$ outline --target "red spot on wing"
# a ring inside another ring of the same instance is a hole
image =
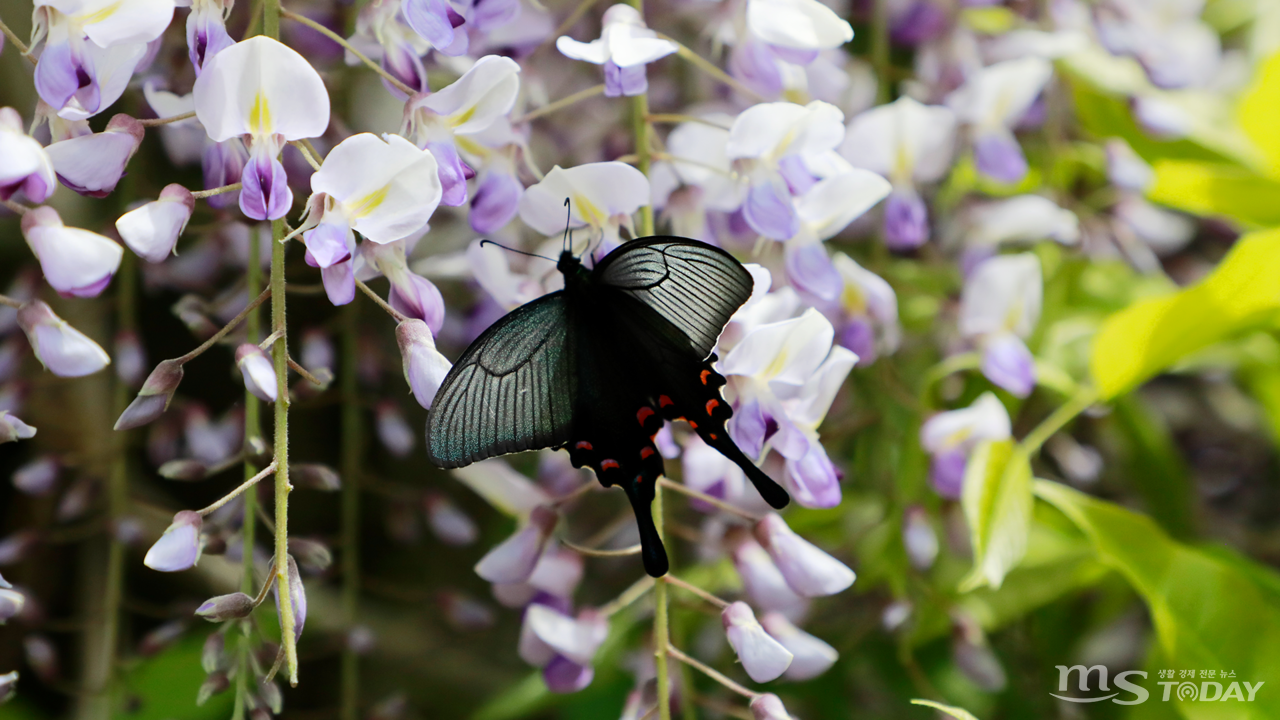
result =
[[[670,397],[666,395],[661,395],[659,399],[659,405],[664,408],[669,406],[674,405],[674,401]]]
[[[704,385],[708,385],[708,379],[712,371],[709,369],[705,369],[701,371],[700,376],[701,383]]]
[[[640,425],[644,425],[649,417],[653,416],[656,412],[651,408],[646,406],[637,411],[637,419]]]
[[[646,459],[655,454],[654,448],[650,447],[645,447],[640,451],[640,455],[641,459]]]
[[[612,469],[616,469],[620,467],[619,463],[612,459],[607,459],[602,461],[600,467],[601,471],[606,471]]]
[[[716,407],[720,406],[720,401],[716,399],[711,399],[706,404],[706,411],[709,416],[712,414]]]
[[[581,441],[576,444],[575,448],[588,451],[593,450],[593,445],[589,442],[585,441]]]
[[[710,433],[712,434],[709,434],[709,438],[714,441],[718,439],[718,435],[714,433]]]
[[[692,421],[687,421],[691,428],[696,430],[698,426],[696,422]]]

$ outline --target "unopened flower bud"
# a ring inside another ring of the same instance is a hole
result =
[[[37,430],[6,411],[0,410],[0,444],[30,438],[36,434]]]
[[[43,496],[52,491],[56,485],[60,468],[60,464],[54,456],[44,455],[24,465],[14,472],[11,481],[15,488],[28,495],[35,496]]]
[[[494,611],[487,604],[458,592],[446,591],[440,593],[437,598],[440,607],[447,621],[456,629],[463,631],[476,631],[486,629],[492,626],[495,621]]]
[[[265,679],[258,684],[258,692],[259,696],[273,715],[279,715],[283,709],[283,698],[279,687],[274,680],[267,681]]]
[[[225,634],[220,632],[214,632],[208,636],[202,647],[201,660],[202,669],[208,674],[221,671],[225,671],[231,667],[231,657],[226,651]]]
[[[80,518],[88,512],[101,485],[97,477],[90,475],[86,475],[79,478],[62,494],[55,512],[55,518],[60,522],[67,522]]]
[[[203,480],[207,475],[208,467],[200,461],[192,459],[176,459],[165,463],[156,471],[160,476],[170,480],[189,482]]]
[[[65,226],[57,212],[51,206],[40,206],[22,215],[21,228],[28,245],[39,260],[42,272],[50,285],[64,297],[96,297],[103,291],[118,268],[123,255],[123,248],[116,242],[102,235],[85,230]]]
[[[292,556],[287,555],[287,572],[289,596],[293,615],[294,636],[296,640],[301,637],[307,614],[307,599],[297,564]],[[279,591],[279,583],[273,583],[273,593],[275,595],[278,617],[280,612]]]
[[[147,363],[145,350],[136,332],[128,330],[118,332],[114,342],[116,376],[129,387],[138,387],[144,380],[145,367]]]
[[[225,691],[231,686],[227,675],[223,672],[215,672],[208,675],[198,690],[196,701],[196,705],[199,707],[203,706],[210,698]]]
[[[130,429],[148,424],[157,418],[167,409],[175,391],[182,380],[184,372],[182,363],[175,359],[168,359],[158,364],[148,377],[134,400],[125,410],[116,422],[114,429],[118,431]]]
[[[978,687],[987,692],[999,692],[1007,686],[1007,676],[999,660],[986,641],[985,636],[980,627],[971,618],[957,618],[952,647],[953,660],[960,671]]]
[[[202,517],[194,511],[180,511],[174,517],[174,521],[155,544],[150,549],[144,559],[144,564],[152,569],[164,572],[175,572],[185,570],[195,566],[200,556],[200,532],[202,525]]]
[[[754,720],[793,720],[792,716],[788,714],[781,700],[774,694],[767,693],[758,696],[752,700],[749,706]]]
[[[557,512],[546,506],[538,506],[531,512],[528,523],[502,543],[490,550],[475,566],[476,573],[487,581],[500,584],[524,582],[531,576],[539,558],[558,520]]]
[[[137,651],[140,655],[148,656],[157,654],[174,644],[188,628],[185,620],[172,620],[158,626],[143,636],[138,645]]]
[[[36,533],[30,530],[16,532],[0,540],[0,566],[7,566],[15,564],[25,559],[38,540]]]
[[[289,552],[297,559],[298,564],[312,572],[322,572],[330,567],[332,563],[332,554],[328,547],[319,541],[291,536],[288,541]]]
[[[0,676],[0,704],[7,702],[15,693],[19,675],[18,671],[14,671]]]
[[[478,530],[474,522],[447,497],[434,493],[427,496],[425,503],[428,524],[437,538],[449,545],[464,546],[474,543],[478,536]]]
[[[930,568],[937,556],[939,549],[938,538],[929,522],[927,514],[921,506],[912,506],[907,509],[904,515],[903,526],[903,542],[910,562],[917,569],[923,571]]]
[[[378,437],[384,447],[396,457],[405,457],[412,451],[416,441],[416,435],[405,419],[399,407],[393,402],[381,402],[376,409],[376,429]]]
[[[39,300],[34,300],[22,305],[17,314],[18,323],[25,333],[37,357],[50,372],[61,377],[80,377],[97,372],[110,363],[110,358],[99,345],[58,317],[47,304]]]
[[[746,603],[739,601],[731,604],[722,613],[722,622],[728,640],[748,675],[756,682],[768,682],[781,676],[791,664],[794,656],[780,643],[769,635],[756,619],[754,613]]]
[[[797,627],[780,613],[770,612],[761,617],[760,621],[766,632],[793,654],[794,658],[784,675],[788,680],[801,681],[811,679],[820,675],[830,668],[839,657],[839,653],[829,644]]]
[[[59,674],[59,665],[56,647],[49,638],[41,634],[30,633],[23,640],[24,653],[27,663],[41,680],[47,683],[56,680]]]
[[[336,491],[341,489],[341,479],[337,472],[329,466],[318,463],[299,463],[290,465],[290,479],[296,486],[322,491]]]
[[[404,375],[418,403],[426,409],[430,409],[436,393],[451,368],[451,363],[436,348],[431,330],[424,320],[410,319],[402,322],[397,326],[396,335],[403,362]]]
[[[247,343],[239,346],[235,354],[237,364],[242,374],[246,388],[261,400],[268,402],[274,402],[278,395],[277,377],[272,361],[261,348],[254,344]]]
[[[215,334],[219,328],[209,317],[210,310],[207,303],[202,299],[194,295],[185,295],[171,307],[171,312],[183,322],[197,339],[204,340]]]
[[[195,202],[191,192],[182,185],[170,183],[161,192],[158,200],[147,203],[121,216],[115,223],[116,230],[126,245],[136,254],[151,263],[159,263],[169,257],[193,212]]]
[[[578,692],[589,686],[594,677],[594,669],[589,665],[583,665],[563,656],[556,656],[543,667],[543,679],[548,689],[552,692],[560,694],[566,694]]]
[[[755,538],[771,557],[790,587],[803,597],[814,597],[832,595],[849,587],[856,579],[855,573],[842,563],[796,534],[778,514],[772,513],[759,520],[754,529]]]
[[[217,596],[204,601],[195,612],[195,615],[211,622],[220,622],[247,617],[254,610],[254,599],[241,591],[230,594]]]
[[[346,647],[357,655],[367,655],[373,651],[376,646],[377,640],[375,633],[366,625],[356,625],[349,630],[346,635]]]

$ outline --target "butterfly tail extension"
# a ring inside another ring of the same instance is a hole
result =
[[[744,454],[732,440],[723,437],[719,442],[714,443],[713,447],[723,455],[741,468],[763,499],[772,507],[776,509],[782,509],[790,503],[790,497],[786,490],[758,467]]]
[[[635,514],[641,542],[643,563],[646,571],[651,577],[661,577],[668,572],[669,564],[664,545],[654,523],[652,515],[652,502],[654,498],[654,483],[641,475],[634,479],[620,483],[625,491]]]

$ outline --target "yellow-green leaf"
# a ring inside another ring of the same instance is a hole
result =
[[[1030,464],[1027,455],[1010,440],[985,441],[972,452],[967,465],[961,502],[970,530],[974,555],[974,569],[961,584],[961,590],[968,591],[985,585],[998,589],[1009,571],[1016,566],[1026,553],[1033,507]]]
[[[932,701],[920,699],[914,699],[910,701],[914,705],[929,707],[959,720],[978,720],[974,715],[963,709],[953,706],[946,705]]]
[[[1224,215],[1250,226],[1269,226],[1280,225],[1280,181],[1260,175],[1246,168],[1235,165],[1166,159],[1154,162],[1155,179],[1147,195],[1153,201],[1199,215]]]
[[[1277,133],[1276,121],[1280,114],[1280,53],[1276,53],[1258,65],[1255,78],[1242,97],[1239,107],[1239,122],[1245,133],[1264,155],[1267,169],[1273,177],[1280,177],[1280,133]]]
[[[1196,702],[1170,697],[1183,717],[1192,720],[1259,720],[1280,718],[1280,693],[1265,691],[1280,673],[1280,601],[1272,590],[1259,583],[1260,579],[1273,587],[1279,582],[1274,572],[1226,550],[1206,551],[1171,540],[1149,517],[1088,496],[1056,482],[1037,480],[1034,484],[1035,494],[1061,511],[1084,532],[1094,546],[1100,561],[1119,572],[1146,602],[1158,637],[1164,667],[1232,669],[1238,681],[1267,683],[1253,702]],[[1151,702],[1160,702],[1160,688],[1152,688]]]
[[[1124,393],[1195,351],[1242,332],[1273,323],[1280,308],[1280,228],[1243,236],[1215,270],[1198,284],[1165,297],[1141,301],[1109,317],[1095,337],[1090,357],[1090,369],[1101,398],[1107,400]]]

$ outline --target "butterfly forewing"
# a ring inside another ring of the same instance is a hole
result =
[[[563,444],[570,438],[577,387],[571,323],[567,322],[565,296],[557,292],[532,301],[497,321],[468,348],[449,373],[436,396],[428,422],[427,443],[430,460],[442,467],[459,467],[498,455]]]
[[[710,354],[730,317],[750,296],[753,284],[752,276],[731,255],[716,247],[676,237],[653,237],[632,241],[609,254],[593,272],[593,280],[621,290],[653,309],[686,336],[700,359]]]

